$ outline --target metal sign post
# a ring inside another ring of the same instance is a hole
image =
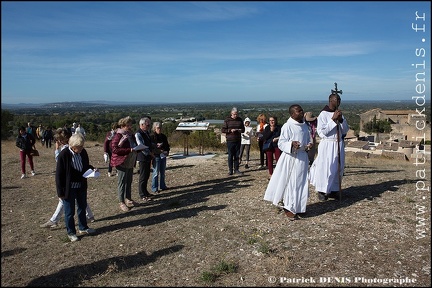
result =
[[[209,123],[207,122],[180,122],[177,128],[175,129],[178,131],[182,131],[186,135],[184,141],[184,154],[185,156],[189,155],[188,150],[188,137],[192,130],[193,131],[199,131],[199,154],[203,155],[204,151],[203,144],[204,143],[203,138],[203,131],[207,131],[209,127]]]

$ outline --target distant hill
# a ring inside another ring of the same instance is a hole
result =
[[[180,105],[235,105],[242,106],[254,104],[263,104],[267,105],[282,104],[289,104],[298,103],[303,104],[320,103],[325,105],[327,102],[326,100],[320,101],[307,101],[303,100],[299,101],[247,101],[249,102],[242,101],[226,103],[228,102],[201,102],[179,103],[157,102],[136,102],[114,101],[108,101],[104,100],[100,101],[94,100],[89,101],[62,102],[44,103],[24,103],[14,104],[2,103],[1,105],[2,109],[17,110],[29,108],[37,108],[46,109],[59,108],[63,109],[71,108],[75,109],[80,107],[85,108],[105,107],[116,106],[145,105],[171,105],[173,106]],[[387,103],[391,105],[396,104],[405,104],[413,106],[413,101],[388,101],[378,100],[374,101],[366,100],[347,100],[343,99],[343,103],[352,104],[367,103],[371,104],[376,103],[381,107],[383,103]]]

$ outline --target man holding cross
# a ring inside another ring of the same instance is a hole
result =
[[[317,157],[310,167],[310,172],[309,176],[310,184],[314,186],[320,201],[325,201],[330,197],[340,200],[341,196],[341,181],[343,173],[345,161],[344,144],[342,136],[348,132],[349,128],[347,121],[344,117],[339,107],[341,99],[336,85],[336,90],[332,90],[332,92],[329,96],[329,104],[325,106],[318,116],[317,132],[320,138],[320,142],[318,146],[318,153]]]

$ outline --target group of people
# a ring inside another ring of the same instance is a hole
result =
[[[245,169],[249,169],[250,153],[251,142],[255,135],[260,150],[260,164],[259,169],[264,169],[267,165],[270,177],[273,172],[273,164],[275,159],[276,163],[281,153],[277,144],[280,133],[280,127],[277,122],[277,117],[273,116],[269,117],[269,124],[266,123],[267,119],[264,114],[260,114],[257,118],[258,124],[256,130],[256,136],[254,133],[250,118],[246,117],[244,121],[238,116],[238,109],[233,107],[230,115],[224,121],[221,131],[226,134],[226,139],[228,155],[228,175],[238,174],[241,175],[244,173],[239,170],[240,165],[243,160],[243,154],[245,157]],[[268,141],[272,143],[266,148],[264,145]],[[264,158],[266,158],[266,162],[264,166]]]
[[[143,117],[139,122],[139,128],[133,133],[133,119],[129,116],[119,120],[117,123],[113,123],[111,131],[107,133],[104,145],[104,158],[108,166],[108,177],[112,176],[113,167],[117,170],[118,178],[117,193],[121,211],[127,212],[137,204],[132,198],[132,187],[133,169],[138,161],[139,164],[139,177],[138,194],[143,202],[152,201],[153,195],[168,188],[165,181],[166,160],[170,150],[170,146],[166,135],[162,133],[162,122],[151,123],[151,117]],[[54,155],[56,162],[56,173],[55,177],[57,194],[59,199],[55,212],[47,222],[40,225],[40,227],[51,228],[58,226],[62,213],[65,217],[65,222],[68,239],[73,242],[79,240],[75,226],[75,208],[78,218],[78,234],[93,234],[97,232],[88,226],[88,222],[95,222],[94,215],[87,202],[87,179],[83,174],[89,169],[99,172],[90,163],[89,157],[84,147],[85,137],[83,133],[63,127],[56,130],[53,136],[55,143]],[[25,178],[25,159],[28,157],[32,175],[35,176],[33,158],[29,151],[34,148],[36,138],[24,126],[19,128],[19,134],[16,141],[16,145],[20,150],[21,168],[23,173],[21,178]],[[151,171],[153,167],[151,186],[152,194],[147,190],[147,186]]]
[[[290,118],[280,127],[275,116],[270,116],[268,125],[264,115],[258,116],[257,141],[262,142],[263,157],[260,150],[260,163],[264,164],[264,155],[266,156],[269,173],[269,181],[263,199],[283,209],[289,220],[297,220],[301,214],[306,213],[306,205],[309,194],[309,183],[313,185],[318,193],[319,200],[326,201],[330,196],[339,200],[345,160],[343,136],[349,129],[347,121],[339,108],[341,99],[337,93],[329,95],[329,104],[325,106],[317,117],[305,113],[300,105],[294,104],[289,107]],[[112,129],[107,133],[104,145],[104,158],[108,166],[108,176],[112,176],[113,167],[118,172],[117,195],[120,208],[125,213],[138,204],[132,200],[132,189],[133,169],[138,162],[139,168],[138,195],[142,202],[152,201],[154,194],[168,189],[165,180],[166,161],[170,148],[166,135],[162,133],[162,125],[159,121],[152,124],[149,116],[140,119],[138,129],[133,132],[133,119],[129,115],[112,124]],[[88,169],[99,171],[90,164],[89,156],[84,146],[85,138],[82,133],[72,134],[69,129],[60,128],[54,133],[56,169],[55,181],[59,201],[53,216],[40,227],[56,227],[63,212],[69,241],[78,241],[74,217],[76,208],[78,219],[78,233],[83,234],[94,234],[96,231],[88,226],[88,222],[96,221],[87,201],[87,179],[83,175]],[[222,125],[222,132],[226,134],[228,157],[228,175],[243,174],[239,169],[243,153],[246,152],[245,169],[249,163],[250,142],[253,132],[249,118],[242,119],[238,115],[238,111],[235,106]],[[28,157],[32,175],[35,175],[33,159],[28,152],[35,144],[36,138],[24,127],[20,127],[16,143],[20,150],[22,178],[25,178],[25,158]],[[318,155],[312,162],[308,153],[315,145],[314,134],[319,135]],[[152,167],[151,193],[146,189],[151,172]],[[277,163],[273,169],[274,159]]]
[[[20,155],[21,175],[21,179],[27,178],[25,162],[27,158],[31,171],[31,175],[34,176],[35,174],[33,158],[32,151],[36,150],[36,141],[39,140],[42,146],[42,147],[51,148],[52,144],[55,139],[55,133],[50,125],[45,128],[41,123],[37,128],[30,122],[28,122],[27,127],[21,126],[18,130],[18,135],[16,139],[16,145],[20,150]],[[73,128],[66,128],[69,132],[70,135],[78,133],[82,134],[85,138],[85,131],[79,124],[73,123]]]
[[[45,127],[41,124],[36,128],[32,124],[31,122],[28,122],[28,126],[26,128],[26,132],[27,134],[31,134],[33,137],[41,142],[42,148],[44,145],[47,149],[52,147],[52,143],[54,139],[54,132],[52,126],[49,125]],[[81,133],[85,138],[86,134],[85,129],[79,124],[74,122],[71,128],[67,127],[67,125],[63,128],[65,128],[69,131],[72,136],[72,134]]]
[[[309,193],[309,183],[315,187],[320,201],[325,201],[330,197],[340,199],[341,183],[345,162],[344,144],[342,135],[348,132],[349,126],[339,107],[342,98],[336,93],[331,93],[329,97],[329,102],[315,119],[309,118],[310,122],[317,120],[316,130],[311,128],[306,122],[304,111],[300,105],[296,104],[289,107],[290,119],[282,126],[278,142],[278,147],[281,153],[273,174],[265,192],[264,199],[283,209],[289,220],[296,220],[306,212],[306,206]],[[320,138],[317,156],[309,168],[310,161],[308,152],[314,146],[313,133],[317,133]]]
[[[52,146],[52,141],[54,140],[53,135],[52,127],[51,126],[47,126],[46,128],[40,124],[36,129],[36,133],[35,138],[37,138],[41,143],[42,147],[44,146],[47,148],[51,148]],[[30,126],[30,122],[28,125]]]
[[[238,112],[236,106],[231,110],[231,115],[225,119],[224,124],[221,131],[226,134],[226,138],[228,151],[228,158],[230,159],[228,164],[229,170],[228,174],[231,175],[234,173],[239,174],[243,174],[238,169],[243,160],[243,154],[245,157],[245,169],[249,169],[250,153],[251,142],[254,136],[258,144],[260,156],[260,164],[259,169],[267,169],[269,174],[268,179],[270,179],[273,173],[275,164],[278,160],[282,152],[278,146],[278,142],[281,132],[281,125],[279,125],[277,117],[273,115],[269,116],[267,124],[267,118],[265,114],[258,114],[257,121],[256,133],[254,133],[250,118],[246,117],[243,123],[243,129],[240,124],[241,118],[237,116]],[[238,160],[239,164],[237,167],[235,155],[239,153]],[[238,146],[239,139],[236,135],[240,135],[240,146]]]
[[[289,220],[297,220],[301,214],[306,213],[306,205],[309,194],[309,183],[313,185],[318,193],[319,201],[325,201],[330,197],[340,200],[341,184],[345,162],[344,144],[343,137],[349,131],[349,126],[339,107],[341,100],[339,93],[333,93],[329,95],[328,104],[322,110],[318,116],[314,117],[311,112],[305,113],[302,107],[298,104],[290,105],[289,110],[290,118],[281,127],[276,116],[270,116],[268,124],[266,115],[260,114],[257,118],[256,137],[260,151],[260,168],[264,167],[264,157],[269,174],[269,183],[265,192],[264,199],[283,209]],[[238,115],[238,109],[233,107],[229,116],[225,119],[221,131],[225,133],[228,156],[228,175],[238,174],[243,175],[239,168],[244,153],[246,158],[245,169],[249,168],[249,158],[251,139],[253,135],[250,118],[246,117],[244,121]],[[316,159],[316,134],[321,138]]]
[[[170,146],[166,135],[162,133],[162,122],[156,122],[152,124],[150,116],[144,117],[139,120],[139,128],[134,132],[132,127],[133,123],[133,119],[129,116],[119,120],[117,124],[113,124],[111,131],[107,133],[104,143],[104,158],[108,165],[108,176],[111,178],[113,166],[116,169],[118,178],[117,193],[120,209],[126,212],[138,204],[132,200],[132,189],[133,169],[138,161],[139,169],[138,194],[141,201],[145,202],[152,201],[153,195],[168,189],[165,179],[166,161],[170,150]],[[152,168],[153,168],[151,184],[152,195],[147,188]]]

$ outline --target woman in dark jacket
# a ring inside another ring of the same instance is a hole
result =
[[[69,140],[69,146],[61,151],[58,157],[56,171],[56,184],[57,194],[63,201],[65,212],[65,221],[68,237],[72,242],[77,241],[76,231],[74,218],[75,212],[75,202],[76,200],[77,208],[78,224],[80,234],[92,234],[96,232],[94,229],[88,227],[86,215],[87,199],[87,178],[83,177],[83,174],[89,169],[97,171],[93,166],[89,164],[89,158],[87,152],[83,147],[85,142],[84,137],[80,134],[73,134]]]
[[[152,130],[153,133],[151,137],[154,144],[155,142],[157,146],[154,152],[154,157],[152,161],[153,171],[152,178],[152,182],[151,186],[152,192],[157,193],[159,189],[163,191],[169,189],[166,185],[165,178],[165,174],[167,161],[166,157],[169,155],[170,147],[168,140],[166,135],[162,133],[162,122],[154,122]]]
[[[32,149],[35,144],[35,138],[30,133],[26,133],[26,129],[23,125],[19,129],[19,134],[16,140],[16,145],[20,150],[20,159],[22,174],[21,179],[25,178],[26,177],[26,173],[25,164],[26,157],[28,157],[28,161],[31,169],[31,173],[33,177],[35,174],[34,168],[33,157],[30,153]]]
[[[267,160],[267,165],[269,173],[269,180],[273,172],[273,163],[275,158],[276,164],[281,154],[281,150],[278,147],[278,142],[281,131],[281,126],[278,124],[276,116],[269,116],[269,125],[266,126],[263,133],[263,139],[264,143],[267,141],[271,141],[271,144],[268,150],[265,151]]]

